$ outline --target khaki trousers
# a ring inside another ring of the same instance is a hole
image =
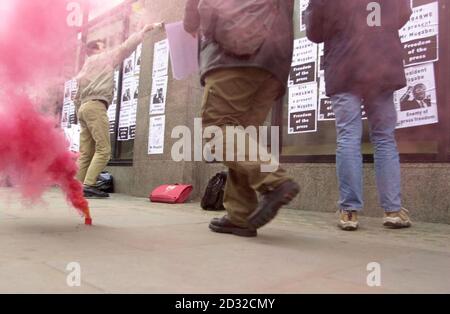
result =
[[[107,109],[104,103],[97,101],[89,101],[82,104],[78,112],[78,118],[81,126],[80,145],[79,171],[76,178],[87,186],[95,186],[99,175],[104,169],[108,163],[111,157],[111,146],[109,130],[109,122],[107,114]]]
[[[202,115],[203,127],[216,126],[221,128],[225,137],[227,126],[241,126],[245,129],[249,126],[262,127],[268,115],[279,95],[282,87],[280,82],[270,73],[262,69],[246,67],[240,68],[226,68],[210,72],[205,78],[205,92],[202,107]],[[238,162],[235,154],[235,160],[227,160],[224,155],[224,164],[230,169],[225,190],[224,205],[228,213],[228,217],[232,223],[242,227],[247,227],[247,219],[256,208],[258,204],[257,192],[264,192],[272,190],[289,179],[284,170],[280,168],[273,172],[261,172],[261,163],[259,156],[256,162],[247,160]],[[226,147],[226,141],[222,144]]]

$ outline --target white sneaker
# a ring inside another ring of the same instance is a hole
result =
[[[386,212],[383,219],[383,225],[387,227],[396,228],[408,228],[412,225],[411,221],[409,217],[409,212],[407,209],[403,208],[398,212]]]
[[[359,214],[355,211],[349,211],[341,210],[340,215],[340,219],[338,225],[342,230],[349,231],[354,231],[358,229],[359,224],[357,215]]]

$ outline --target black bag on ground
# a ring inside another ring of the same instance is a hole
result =
[[[105,171],[106,172],[102,172],[97,179],[97,182],[96,187],[100,190],[107,193],[114,193],[114,181],[113,176],[109,173]]]
[[[227,178],[227,172],[220,172],[215,175],[209,182],[206,189],[203,197],[201,201],[201,206],[204,210],[213,211],[218,211],[225,210],[223,203],[224,194],[225,186]]]

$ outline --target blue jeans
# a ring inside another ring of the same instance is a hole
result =
[[[354,210],[359,211],[363,209],[363,165],[361,148],[363,129],[361,110],[362,101],[361,96],[351,93],[342,93],[331,96],[333,108],[336,118],[337,140],[337,155],[336,160],[340,194],[340,210]],[[392,92],[385,92],[364,101],[369,122],[371,142],[374,146],[375,151],[374,155],[377,187],[381,206],[387,212],[398,212],[401,208],[401,184],[399,155],[395,137],[395,131],[397,116]]]

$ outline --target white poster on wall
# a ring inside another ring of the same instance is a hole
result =
[[[73,152],[79,152],[80,148],[80,139],[81,129],[80,125],[76,124],[74,124],[69,127],[63,129],[65,137],[68,143],[68,149]]]
[[[169,48],[168,41],[166,38],[165,40],[155,43],[154,48],[153,72],[153,77],[165,76],[168,75],[169,52]]]
[[[294,40],[294,47],[292,63],[288,84],[289,86],[308,83],[316,82],[316,78],[317,48],[318,45],[310,41],[306,38],[302,38]]]
[[[133,52],[129,57],[124,60],[123,67],[123,78],[124,80],[130,77],[134,76],[135,72],[135,52]]]
[[[139,97],[139,82],[138,78],[135,78],[132,85],[132,98],[130,107],[129,112],[129,139],[135,139],[136,125],[137,110]]]
[[[162,76],[160,77],[153,78],[151,95],[150,102],[150,115],[156,114],[160,115],[165,113],[165,108],[167,92],[168,76]]]
[[[317,83],[311,84],[297,85],[289,88],[288,121],[288,134],[294,134],[316,132],[317,130],[317,96],[318,88]]]
[[[405,66],[408,66],[420,64],[437,61],[439,59],[438,51],[439,15],[439,9],[438,2],[427,3],[413,8],[413,13],[409,21],[399,32],[404,51],[405,61]]]
[[[142,50],[143,46],[141,43],[137,48],[135,52],[134,61],[134,74],[139,77],[141,66],[142,57],[141,59],[142,54]]]
[[[119,122],[117,138],[120,141],[125,141],[129,140],[129,129],[131,120],[130,120],[133,100],[135,89],[135,78],[132,76],[125,79],[122,84],[122,93],[121,97],[122,97],[121,105],[119,115]]]
[[[325,79],[324,75],[320,75],[319,80],[319,101],[318,120],[321,121],[328,121],[335,120],[335,116],[332,105],[331,98],[329,98],[326,94],[326,90]]]
[[[309,4],[309,0],[300,0],[299,15],[300,27],[300,31],[305,31],[306,29],[305,21],[304,20],[303,15],[305,11]]]
[[[164,154],[165,125],[165,115],[150,117],[149,128],[148,152],[149,155],[158,154]]]
[[[107,115],[108,115],[109,124],[109,128],[110,134],[113,134],[115,131],[116,119],[116,115],[118,99],[119,76],[120,74],[118,70],[117,69],[114,74],[114,95],[113,100],[111,104],[108,109]]]
[[[438,115],[436,89],[433,63],[420,65],[406,68],[405,70],[408,86],[396,92],[394,98],[398,114],[398,119],[397,128],[406,128],[438,123]]]

